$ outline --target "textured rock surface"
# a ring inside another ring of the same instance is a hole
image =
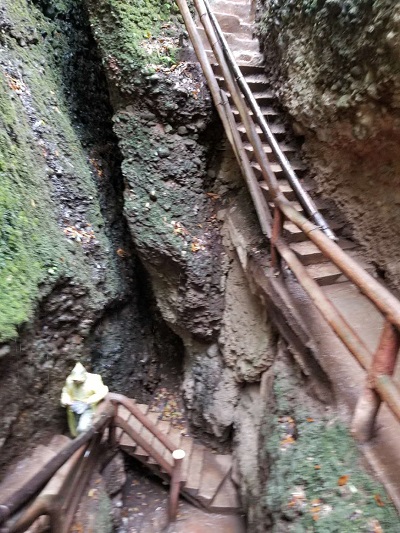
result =
[[[145,275],[138,262],[122,214],[122,181],[119,168],[120,158],[112,127],[107,87],[85,12],[79,2],[17,1],[3,2],[0,12],[0,221],[0,404],[6,406],[2,411],[0,429],[1,463],[5,463],[19,450],[25,450],[36,441],[65,427],[65,413],[58,404],[61,387],[75,360],[80,359],[102,373],[105,381],[111,388],[144,398],[159,380],[160,360],[172,354],[179,357],[181,349],[158,319]],[[156,346],[162,336],[163,350],[158,359]]]
[[[304,149],[316,173],[316,180],[325,195],[332,198],[341,209],[356,238],[363,244],[368,255],[379,267],[382,275],[395,287],[399,286],[399,248],[400,163],[398,147],[400,135],[400,11],[398,3],[390,0],[336,1],[317,2],[305,0],[294,2],[290,0],[267,0],[261,2],[261,21],[259,27],[263,43],[268,71],[274,81],[282,103],[296,122],[297,131],[305,137]]]
[[[260,373],[271,364],[274,343],[267,317],[256,298],[248,295],[247,283],[228,241],[222,243],[218,211],[233,202],[240,187],[240,173],[228,150],[221,159],[214,148],[225,149],[221,133],[201,71],[196,63],[181,62],[174,68],[167,68],[165,60],[154,65],[154,56],[125,50],[124,34],[134,31],[134,40],[149,51],[183,31],[178,18],[172,13],[154,11],[155,2],[148,2],[149,16],[156,21],[151,36],[135,21],[131,10],[129,19],[136,29],[129,29],[126,21],[121,20],[116,33],[110,21],[118,19],[122,2],[103,0],[102,3],[87,1],[92,26],[105,64],[114,110],[114,127],[123,157],[122,168],[124,179],[124,212],[137,251],[150,277],[158,308],[167,324],[182,340],[185,350],[183,391],[192,422],[221,438],[226,438],[231,431],[242,382],[259,380]],[[159,23],[166,16],[169,22]]]

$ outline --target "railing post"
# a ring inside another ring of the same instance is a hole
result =
[[[177,449],[172,452],[174,463],[170,487],[169,510],[169,517],[170,521],[174,521],[176,518],[178,506],[179,498],[179,494],[181,485],[181,481],[182,462],[186,455],[183,449]]]
[[[382,401],[376,390],[376,378],[379,376],[390,376],[393,374],[400,345],[400,334],[396,328],[386,319],[381,335],[378,347],[373,360],[367,381],[367,384],[357,403],[352,423],[352,432],[355,437],[360,443],[364,443],[370,440],[373,436],[375,420]]]
[[[276,243],[281,236],[281,234],[283,227],[284,217],[282,212],[278,206],[275,206],[271,239],[271,267],[275,270],[281,271],[281,258],[276,246]]]
[[[111,448],[114,449],[117,445],[115,420],[118,414],[118,405],[117,403],[113,403],[114,411],[114,415],[110,422],[108,430],[108,443]]]

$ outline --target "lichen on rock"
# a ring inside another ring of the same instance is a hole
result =
[[[367,255],[379,268],[380,274],[396,289],[399,285],[399,222],[398,213],[400,200],[399,185],[399,162],[400,116],[399,112],[400,90],[399,33],[400,13],[398,3],[387,0],[340,1],[332,0],[324,2],[312,1],[270,0],[261,2],[259,29],[268,72],[283,106],[287,109],[299,133],[305,139],[304,152],[310,163],[319,190],[332,199],[341,210],[347,221],[347,236],[352,235],[363,245]]]

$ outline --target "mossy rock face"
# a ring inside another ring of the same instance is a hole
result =
[[[171,66],[174,62],[177,45],[177,8],[174,2],[169,3],[156,0],[130,0],[126,1],[118,0],[85,0],[86,4],[90,13],[93,32],[103,54],[103,62],[110,78],[123,94],[133,94],[132,85],[140,86],[140,77],[141,71],[152,71],[152,64]],[[158,36],[162,36],[163,42],[157,43]]]
[[[143,353],[143,338],[151,325],[140,323],[135,279],[136,260],[123,222],[118,153],[112,127],[107,87],[83,6],[73,0],[55,2],[45,1],[6,0],[1,6],[0,95],[0,405],[11,407],[3,410],[0,426],[1,467],[24,445],[64,429],[65,412],[59,406],[60,391],[66,376],[77,359],[90,364],[91,350],[98,368],[104,369],[106,384],[125,393],[146,374],[133,355]],[[154,351],[150,341],[145,345],[151,357]],[[113,372],[118,362],[124,371]]]
[[[364,471],[360,455],[348,430],[338,419],[333,419],[307,397],[301,389],[301,379],[296,370],[280,361],[276,364],[273,388],[273,415],[264,426],[264,447],[261,453],[268,468],[261,501],[266,513],[271,517],[272,531],[315,532],[353,532],[381,530],[394,533],[398,530],[399,518],[394,507],[387,497],[383,487]]]
[[[222,313],[223,297],[221,286],[221,246],[216,211],[217,203],[206,194],[212,190],[213,181],[207,173],[208,162],[221,132],[216,128],[210,96],[198,65],[177,61],[172,51],[164,47],[164,43],[177,42],[183,28],[175,6],[154,1],[141,2],[109,0],[98,2],[87,1],[93,33],[101,51],[108,78],[112,102],[115,110],[114,125],[123,157],[122,167],[125,183],[124,210],[134,242],[146,269],[150,274],[158,305],[169,325],[181,336],[209,342],[217,337]]]

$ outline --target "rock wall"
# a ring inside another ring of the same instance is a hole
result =
[[[224,208],[236,202],[243,186],[238,168],[230,151],[226,151],[225,141],[198,63],[179,60],[191,55],[184,50],[177,53],[172,49],[185,39],[180,17],[174,5],[160,10],[158,2],[147,2],[143,7],[110,0],[95,1],[87,0],[93,32],[102,54],[112,98],[114,127],[123,157],[122,168],[124,179],[124,213],[137,250],[151,281],[158,308],[167,324],[182,340],[185,349],[183,391],[192,423],[222,440],[231,434],[242,384],[256,381],[273,360],[275,339],[265,311],[258,299],[249,293],[246,279],[222,223]],[[150,20],[153,26],[151,33],[145,24]],[[139,26],[139,13],[146,23]]]
[[[59,405],[60,391],[66,376],[77,359],[100,371],[109,387],[145,399],[160,378],[161,361],[172,354],[179,360],[181,345],[160,319],[145,273],[137,259],[122,213],[122,180],[120,172],[121,158],[112,129],[108,89],[83,6],[79,2],[13,1],[3,1],[0,11],[0,271],[0,404],[2,408],[0,428],[1,465],[5,464],[17,453],[65,427],[65,412]]]
[[[325,196],[333,199],[347,220],[348,227],[364,247],[369,259],[375,263],[380,274],[395,288],[399,287],[399,248],[400,163],[398,147],[400,131],[400,26],[399,4],[388,0],[341,1],[337,0],[315,1],[261,0],[259,13],[260,17],[259,30],[266,59],[267,68],[281,101],[293,120],[298,133],[305,137],[304,151],[315,173],[315,180]]]

